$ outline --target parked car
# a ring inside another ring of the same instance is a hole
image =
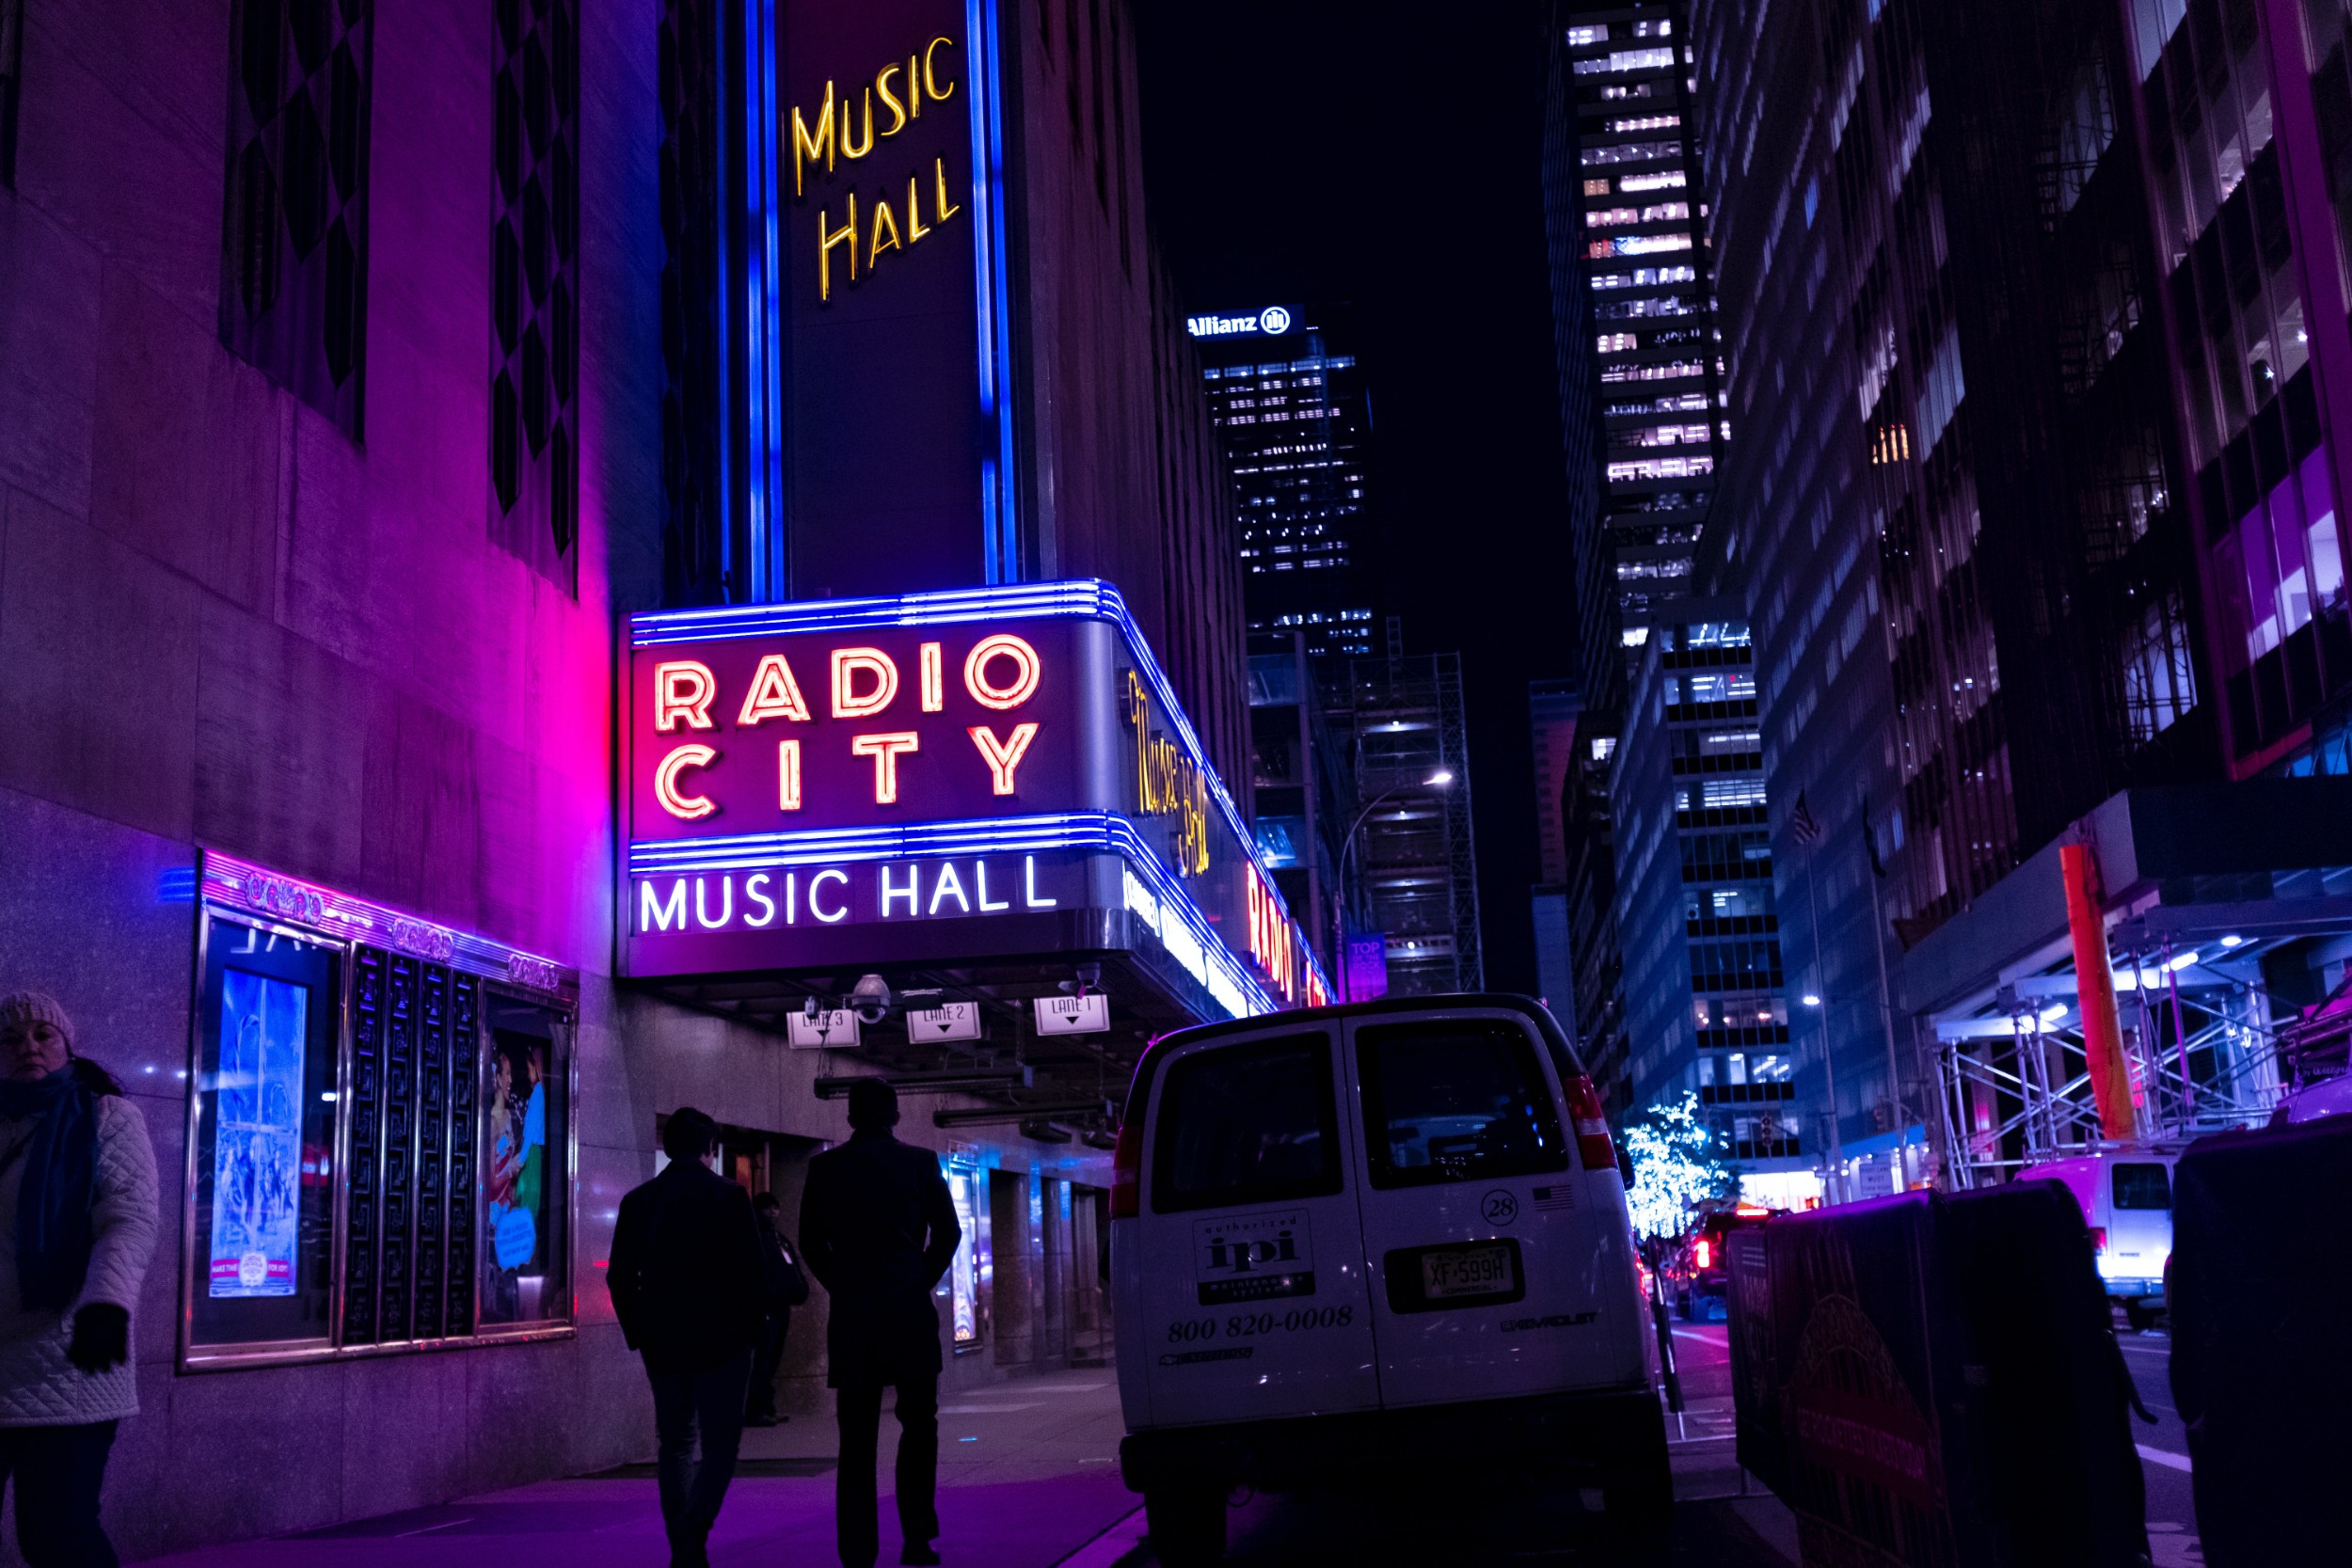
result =
[[[1776,1212],[1761,1206],[1740,1203],[1734,1207],[1711,1212],[1704,1216],[1684,1243],[1682,1264],[1683,1287],[1679,1293],[1679,1307],[1685,1319],[1695,1322],[1724,1321],[1728,1315],[1728,1278],[1726,1239],[1735,1231],[1763,1226]]]
[[[2304,1123],[2330,1116],[2352,1114],[2352,1072],[2299,1086],[2285,1097],[2272,1114],[2268,1125],[2275,1126]]]
[[[2110,1299],[2122,1305],[2132,1328],[2152,1327],[2164,1305],[2164,1278],[2172,1247],[2171,1173],[2178,1151],[2129,1149],[2058,1160],[2020,1170],[2016,1180],[2053,1180],[2062,1182],[2075,1196],[2091,1234],[2096,1266]]]
[[[1143,1495],[1154,1547],[1165,1563],[1214,1560],[1224,1550],[1227,1494],[1241,1485],[1278,1493],[1399,1469],[1422,1478],[1439,1468],[1474,1475],[1486,1498],[1504,1478],[1598,1487],[1611,1524],[1631,1542],[1661,1539],[1673,1501],[1661,1411],[1647,1372],[1646,1332],[1620,1170],[1599,1099],[1561,1029],[1540,1004],[1518,996],[1464,994],[1308,1009],[1182,1031],[1154,1042],[1138,1066],[1119,1139],[1112,1205],[1112,1296],[1126,1435],[1120,1457],[1126,1484]]]

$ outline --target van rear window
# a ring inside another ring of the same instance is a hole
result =
[[[2115,1209],[2121,1211],[2169,1211],[2171,1206],[2168,1168],[2160,1164],[2117,1164],[2113,1168],[2113,1201]]]
[[[1556,1109],[1525,1029],[1500,1020],[1463,1020],[1365,1027],[1357,1036],[1372,1184],[1382,1189],[1566,1170],[1569,1163]]]
[[[1205,1051],[1184,1056],[1170,1065],[1157,1117],[1152,1207],[1160,1212],[1336,1195],[1342,1187],[1329,1037],[1313,1033]]]

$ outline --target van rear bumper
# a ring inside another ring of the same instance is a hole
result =
[[[1645,1387],[1148,1431],[1125,1436],[1120,1449],[1122,1478],[1132,1491],[1245,1485],[1282,1492],[1402,1468],[1426,1475],[1435,1469],[1528,1470],[1556,1474],[1563,1469],[1641,1472],[1664,1464],[1664,1429],[1658,1396]]]

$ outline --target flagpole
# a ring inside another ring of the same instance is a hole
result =
[[[1867,851],[1872,874],[1869,878],[1873,910],[1873,946],[1877,960],[1889,1081],[1890,1106],[1897,1141],[1897,1171],[1903,1174],[1908,1146],[1908,1122],[1903,1115],[1896,1037],[1893,1026],[1891,997],[1883,942],[1886,932],[1880,885],[1882,876],[1873,842],[1869,838],[1867,801],[1862,817]],[[1901,1175],[1897,1190],[1907,1184],[1907,1174]]]
[[[1829,1093],[1829,1125],[1832,1159],[1829,1194],[1842,1193],[1843,1178],[1842,1141],[1838,1123],[1837,1085],[1829,1025],[1830,1003],[1822,965],[1819,911],[1816,892],[1815,852],[1810,846],[1806,849],[1808,903],[1811,920],[1817,986],[1821,986],[1817,1007],[1820,1017],[1820,1037]],[[1833,1195],[1827,1200],[1833,1204],[1837,1200]]]

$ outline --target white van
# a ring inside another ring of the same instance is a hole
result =
[[[2122,1305],[2132,1328],[2151,1328],[2163,1303],[2165,1272],[2172,1245],[2171,1173],[2179,1152],[2127,1148],[2102,1154],[2066,1158],[2022,1169],[2015,1180],[2054,1180],[2065,1184],[2075,1197],[2092,1236],[2096,1267],[2109,1298]]]
[[[1227,1493],[1239,1486],[1279,1492],[1394,1469],[1470,1471],[1487,1497],[1506,1477],[1598,1487],[1613,1527],[1638,1542],[1661,1536],[1673,1503],[1661,1412],[1652,1386],[1623,1183],[1600,1102],[1559,1026],[1540,1004],[1521,997],[1475,994],[1401,999],[1296,1011],[1178,1032],[1154,1043],[1138,1065],[1118,1143],[1112,1204],[1112,1294],[1126,1436],[1120,1455],[1126,1484],[1145,1497],[1150,1531],[1162,1562],[1211,1561],[1224,1550]]]

